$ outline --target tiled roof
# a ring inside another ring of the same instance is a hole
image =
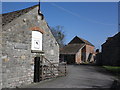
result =
[[[72,39],[74,40],[70,40],[72,41],[68,44],[80,44],[84,43],[88,45],[95,46],[88,41],[77,36]]]
[[[85,42],[85,44],[87,44],[93,46],[95,46],[93,44],[88,41],[84,39],[80,38],[81,40]]]
[[[69,44],[60,50],[60,54],[75,54],[83,47],[84,47],[85,44]]]
[[[12,12],[8,13],[2,14],[2,26],[3,26],[9,23],[18,17],[28,12],[38,6],[39,5],[34,5],[34,6],[24,9]]]

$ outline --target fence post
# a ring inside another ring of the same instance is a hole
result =
[[[59,73],[60,68],[59,70],[60,67],[60,64],[58,64],[58,76],[60,76],[60,71]]]
[[[65,62],[65,75],[66,77],[67,69],[66,71],[67,67],[67,64]]]
[[[43,58],[44,57],[40,56],[41,60],[40,58],[40,78],[39,76],[41,82],[43,79]]]

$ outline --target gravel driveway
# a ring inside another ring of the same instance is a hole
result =
[[[110,75],[100,72],[98,72],[102,70],[102,69],[98,67],[94,66],[82,65],[68,65],[67,67],[68,75],[66,77],[62,77],[51,80],[38,83],[29,85],[24,87],[25,88],[110,88],[113,82],[116,78]]]

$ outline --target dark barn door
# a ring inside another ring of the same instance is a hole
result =
[[[34,62],[34,82],[40,82],[40,57],[35,57]]]
[[[75,64],[75,55],[66,55],[65,54],[64,59],[67,63],[68,64]]]

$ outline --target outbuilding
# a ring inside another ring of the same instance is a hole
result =
[[[112,37],[109,37],[103,45],[102,43],[102,50],[101,55],[102,53],[100,60],[98,57],[98,59],[101,63],[103,65],[120,66],[120,32],[117,33],[117,34]]]
[[[60,50],[60,61],[64,61],[68,63],[69,64],[76,64],[74,63],[78,64],[87,63],[88,62],[89,63],[90,62],[94,62],[94,45],[92,44],[88,41],[81,38],[77,36],[73,38],[68,44],[69,45],[67,45]]]

